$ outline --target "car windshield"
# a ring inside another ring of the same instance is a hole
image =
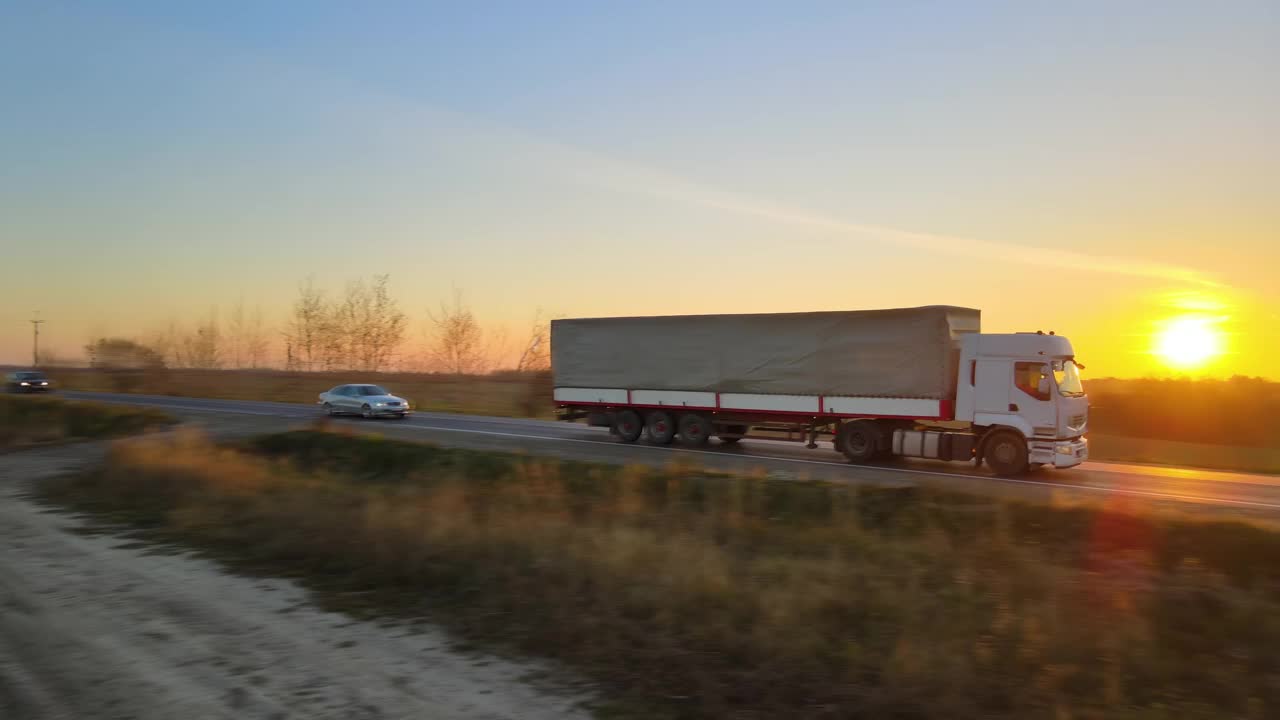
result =
[[[357,394],[361,396],[375,396],[388,395],[389,393],[384,389],[378,386],[370,385],[357,386]]]
[[[46,379],[42,372],[21,372],[17,374],[17,379],[27,381],[36,380],[41,380]]]
[[[1079,397],[1085,394],[1079,372],[1079,368],[1073,360],[1053,360],[1053,373],[1060,395],[1068,397]]]

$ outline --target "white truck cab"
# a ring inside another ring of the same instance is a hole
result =
[[[1087,442],[1083,436],[1087,429],[1088,404],[1070,342],[1064,337],[1036,332],[1009,334],[968,334],[961,337],[956,399],[955,420],[969,423],[986,437],[1001,429],[1018,432],[1027,442],[1027,461],[1032,465],[1049,465],[1062,468],[1080,464],[1088,457]]]

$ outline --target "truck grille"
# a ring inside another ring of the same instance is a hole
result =
[[[1080,415],[1071,416],[1068,421],[1068,426],[1073,430],[1078,432],[1083,430],[1086,424],[1087,419],[1087,415],[1083,414],[1078,414]]]

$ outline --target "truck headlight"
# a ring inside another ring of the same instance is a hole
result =
[[[1074,454],[1075,450],[1072,444],[1059,444],[1055,446],[1055,451],[1057,454],[1070,456]]]

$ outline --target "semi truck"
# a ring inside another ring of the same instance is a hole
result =
[[[729,444],[748,438],[800,441],[811,449],[828,440],[852,463],[868,463],[897,456],[986,464],[999,476],[1015,476],[1040,466],[1071,468],[1087,459],[1088,402],[1070,341],[1052,332],[980,333],[980,310],[951,305],[896,309],[791,313],[564,319],[552,321],[552,369],[557,417],[606,426],[620,441],[703,446],[713,438]]]

